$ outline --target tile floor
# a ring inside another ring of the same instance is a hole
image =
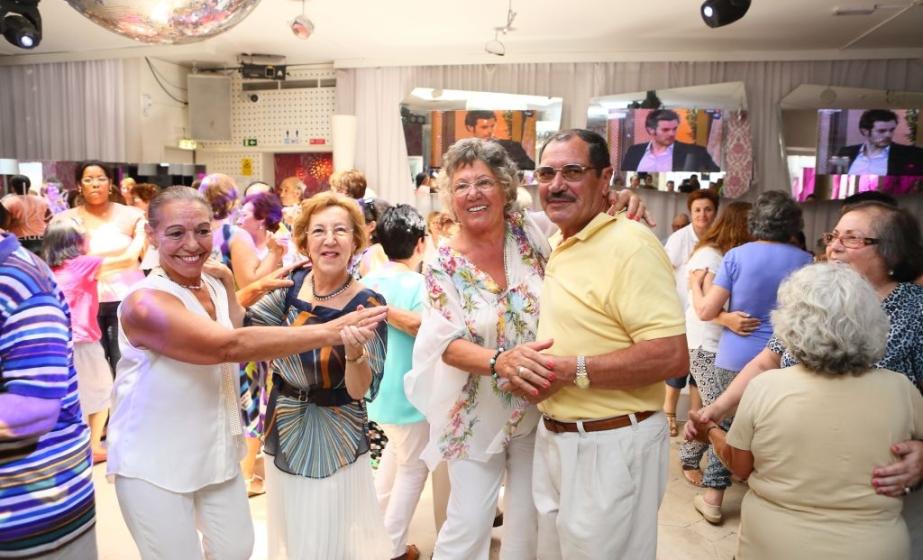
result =
[[[725,502],[725,522],[719,526],[711,526],[692,507],[692,498],[698,490],[687,483],[681,475],[677,454],[680,440],[674,437],[671,441],[671,460],[668,488],[659,515],[658,558],[664,560],[732,560],[736,544],[740,502],[746,490],[745,485],[737,484],[727,492]],[[137,560],[139,555],[120,515],[113,486],[105,480],[104,465],[97,465],[94,472],[97,494],[97,533],[100,560]],[[419,547],[425,558],[430,558],[435,538],[431,492],[427,485],[410,529],[410,541]],[[253,560],[262,560],[266,558],[265,502],[263,496],[250,499],[256,534]],[[502,527],[493,531],[491,559],[498,558],[499,540],[502,536]]]

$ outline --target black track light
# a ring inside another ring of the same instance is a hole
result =
[[[751,0],[706,0],[702,5],[700,11],[704,22],[710,27],[714,28],[724,26],[735,22],[743,17],[750,7]]]
[[[12,44],[20,48],[27,49],[35,48],[41,42],[42,32],[41,17],[38,10],[38,0],[0,0],[0,30],[5,38]]]

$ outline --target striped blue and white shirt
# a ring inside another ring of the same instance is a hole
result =
[[[30,252],[22,248],[14,235],[0,235],[0,392],[35,398],[60,400],[61,410],[53,429],[37,438],[0,438],[0,558],[15,558],[53,551],[80,536],[95,524],[95,510],[88,428],[82,420],[77,391],[77,376],[74,368],[69,309],[47,266]]]

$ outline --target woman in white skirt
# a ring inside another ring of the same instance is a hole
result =
[[[244,448],[238,402],[239,392],[237,362],[252,360],[267,360],[370,335],[376,322],[384,319],[385,308],[368,309],[325,324],[281,329],[260,327],[236,329],[245,315],[235,296],[232,273],[221,265],[202,270],[212,250],[211,212],[208,203],[195,190],[185,187],[170,187],[151,202],[147,234],[159,253],[160,266],[134,288],[119,307],[121,359],[115,384],[109,435],[108,474],[113,477],[122,514],[144,560],[199,558],[203,557],[230,560],[251,558],[254,531],[239,465]]]
[[[269,554],[270,559],[328,560],[333,559],[389,560],[392,545],[385,531],[374,488],[370,462],[365,397],[374,398],[383,372],[387,327],[383,322],[375,332],[346,329],[341,342],[273,361],[274,376],[267,412],[268,423],[265,433],[267,515]],[[292,276],[293,286],[269,293],[248,310],[248,324],[289,326],[325,324],[358,309],[384,304],[383,297],[355,282],[347,269],[354,254],[368,244],[362,215],[355,201],[331,192],[318,194],[302,203],[301,213],[294,223],[293,239],[299,251],[311,259],[313,270],[297,270]]]
[[[74,345],[74,363],[78,379],[78,393],[81,410],[90,429],[93,462],[98,463],[106,460],[106,450],[102,447],[101,440],[108,415],[113,381],[101,342],[101,331],[96,318],[99,307],[97,288],[97,277],[103,262],[103,257],[86,255],[88,246],[85,234],[73,220],[62,220],[50,224],[43,239],[42,256],[54,272],[55,278],[67,301],[70,311],[72,338]]]

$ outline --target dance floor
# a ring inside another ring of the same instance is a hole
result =
[[[730,560],[733,556],[736,544],[740,502],[747,487],[737,483],[727,493],[725,501],[725,522],[719,526],[713,526],[704,521],[692,506],[692,498],[698,490],[683,480],[678,460],[679,438],[671,438],[671,456],[668,489],[659,513],[658,558],[665,560]],[[106,482],[104,465],[97,465],[94,471],[97,506],[97,536],[101,560],[138,560],[139,555],[119,512],[113,485]],[[409,542],[417,544],[426,559],[430,558],[435,539],[431,492],[428,484],[411,525]],[[263,560],[267,557],[266,534],[265,497],[256,497],[249,500],[254,521],[256,537],[253,560]],[[491,559],[499,558],[499,540],[502,536],[502,527],[493,530]]]

